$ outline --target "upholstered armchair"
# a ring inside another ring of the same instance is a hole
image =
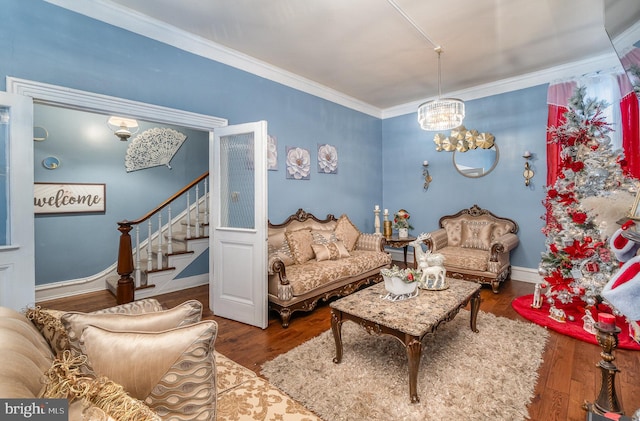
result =
[[[481,208],[475,204],[471,208],[462,210],[455,214],[441,217],[439,221],[440,229],[430,233],[430,237],[424,241],[431,253],[441,253],[444,257],[444,265],[447,271],[447,276],[491,285],[493,292],[498,294],[500,284],[511,276],[510,252],[520,243],[517,236],[518,226],[516,222],[510,219],[497,216],[487,210]]]

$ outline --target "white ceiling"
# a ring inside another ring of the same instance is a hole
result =
[[[437,97],[437,56],[432,45],[386,0],[93,0],[80,2],[73,0],[46,0],[142,34],[135,22],[154,23],[159,29],[145,32],[167,43],[168,33],[193,34],[194,44],[214,43],[257,60],[261,67],[292,74],[309,84],[328,88],[357,102],[382,110]],[[572,63],[611,55],[613,51],[604,26],[603,0],[393,0],[435,44],[442,46],[442,96]],[[611,11],[606,22],[618,32],[640,19],[640,0],[606,0]],[[196,52],[198,47],[182,46]]]

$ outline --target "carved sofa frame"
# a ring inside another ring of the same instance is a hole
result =
[[[320,300],[326,301],[333,297],[346,296],[366,285],[376,283],[382,280],[380,269],[391,266],[391,256],[385,250],[385,240],[383,236],[365,233],[360,233],[352,256],[341,259],[344,263],[348,263],[352,258],[359,259],[361,267],[363,255],[370,253],[372,264],[359,273],[344,277],[339,277],[326,282],[298,295],[292,292],[287,266],[281,259],[270,252],[268,267],[268,296],[270,310],[276,310],[279,314],[283,327],[288,327],[292,314],[296,312],[309,312],[315,309]],[[308,227],[315,229],[330,229],[336,225],[338,220],[334,215],[328,214],[325,219],[320,219],[300,208],[296,213],[290,216],[281,224],[268,223],[269,231],[269,245],[270,251],[278,245],[271,243],[274,232],[293,231]],[[316,266],[325,264],[330,265],[337,262],[333,260],[326,260],[318,263],[314,258],[307,263],[295,266],[303,266],[309,263]],[[293,272],[291,265],[289,263],[289,271]],[[298,271],[304,268],[298,267]]]
[[[452,215],[446,215],[440,218],[439,223],[440,229],[430,233],[430,237],[424,241],[430,251],[436,253],[441,253],[445,255],[444,265],[447,270],[447,276],[490,285],[494,293],[498,293],[500,284],[511,277],[510,252],[520,243],[517,234],[519,226],[514,220],[496,215],[489,211],[474,204],[471,208],[462,210]],[[479,250],[479,247],[464,247],[462,238],[452,239],[461,233],[455,233],[457,221],[468,223],[487,224],[493,224],[492,232],[486,243],[486,250]],[[474,267],[470,264],[474,259],[480,267]]]

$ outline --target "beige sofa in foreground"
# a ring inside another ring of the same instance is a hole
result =
[[[462,210],[452,215],[445,215],[439,219],[440,229],[429,233],[430,237],[425,242],[430,252],[444,254],[444,265],[447,271],[447,276],[491,285],[493,292],[498,294],[500,284],[509,278],[511,273],[510,253],[520,243],[517,236],[518,226],[516,222],[508,218],[496,216],[488,210],[482,209],[476,204],[470,208]]]
[[[23,314],[0,306],[0,397],[25,399],[66,397],[70,402],[68,420],[130,420],[135,421],[158,420],[236,420],[321,421],[315,415],[250,370],[239,365],[213,349],[217,328],[216,321],[200,321],[202,309],[201,303],[193,300],[165,311],[155,299],[145,299],[93,313],[58,312],[54,310],[32,309]],[[161,331],[153,331],[153,326],[177,326]],[[87,354],[75,354],[79,348]],[[123,353],[127,349],[134,352]]]
[[[298,311],[312,311],[320,300],[327,300],[332,297],[350,294],[362,286],[381,281],[380,269],[390,266],[392,260],[390,254],[384,251],[385,239],[380,235],[363,233],[344,215],[337,219],[331,213],[324,219],[320,219],[300,208],[296,213],[290,216],[281,225],[269,222],[268,237],[269,256],[268,273],[268,293],[270,308],[279,313],[284,328],[288,327],[291,315]]]

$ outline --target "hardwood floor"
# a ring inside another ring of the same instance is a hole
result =
[[[544,361],[539,370],[535,395],[529,409],[531,421],[585,421],[586,413],[580,408],[584,401],[594,402],[600,389],[600,370],[595,366],[600,359],[600,346],[586,343],[552,332],[543,357]],[[208,306],[208,285],[154,297],[169,309],[189,299],[197,299],[203,303],[205,318],[216,320],[219,325],[219,332],[215,345],[218,351],[259,374],[260,368],[263,363],[330,329],[329,306],[324,303],[311,313],[295,313],[288,329],[283,329],[274,312],[270,319],[268,328],[263,330],[213,315]],[[640,407],[640,351],[617,350],[615,363],[620,370],[616,377],[616,388],[623,408],[628,416]],[[533,284],[516,281],[509,281],[502,286],[499,294],[493,294],[490,288],[483,288],[481,292],[481,310],[512,319],[525,320],[511,308],[512,298],[532,293]],[[75,311],[92,311],[115,305],[115,299],[107,290],[74,297],[37,303],[45,308]]]

